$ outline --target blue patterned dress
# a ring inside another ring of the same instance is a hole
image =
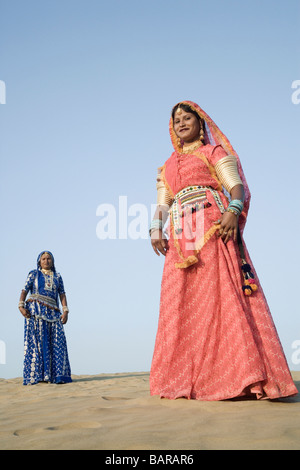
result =
[[[25,307],[30,313],[30,318],[25,320],[24,345],[24,358],[23,385],[35,384],[42,381],[57,383],[66,383],[72,381],[66,341],[63,325],[60,318],[62,314],[59,308],[59,295],[65,293],[62,277],[55,269],[48,275],[44,274],[40,268],[29,272],[24,288],[25,291],[31,294],[25,303]]]

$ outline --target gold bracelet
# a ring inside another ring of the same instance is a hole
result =
[[[229,212],[237,216],[239,215],[236,211],[230,208],[228,208],[227,207],[226,212]]]
[[[238,172],[237,163],[236,157],[232,155],[228,155],[224,157],[216,163],[215,168],[217,176],[223,187],[230,193],[233,187],[237,185],[243,185],[240,177]]]
[[[169,193],[162,180],[157,179],[157,185],[156,183],[157,191],[157,205],[166,205],[170,206],[172,202],[172,198]]]

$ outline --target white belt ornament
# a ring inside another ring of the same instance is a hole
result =
[[[213,196],[216,203],[219,208],[221,213],[225,213],[225,209],[217,190],[216,190],[211,187],[207,186],[196,185],[194,186],[189,186],[183,189],[176,194],[174,198],[174,201],[169,211],[172,218],[172,221],[176,235],[182,233],[182,220],[181,220],[185,213],[189,212],[193,212],[210,207],[211,203],[207,199],[207,191],[210,191]]]

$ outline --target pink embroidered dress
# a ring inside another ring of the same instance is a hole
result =
[[[297,394],[268,305],[244,243],[246,261],[251,265],[258,289],[247,297],[243,291],[244,276],[241,267],[241,256],[237,242],[230,240],[225,244],[217,234],[218,226],[214,222],[220,219],[222,207],[228,207],[228,201],[214,171],[215,164],[227,154],[235,155],[239,174],[244,186],[245,196],[244,209],[239,219],[240,231],[242,235],[249,207],[250,193],[238,156],[226,138],[206,113],[195,103],[184,101],[205,120],[206,134],[206,144],[190,154],[181,154],[173,128],[172,117],[170,121],[170,132],[175,151],[161,168],[161,178],[173,199],[177,203],[176,195],[186,196],[185,190],[192,187],[198,194],[199,210],[187,212],[182,197],[176,210],[173,203],[170,220],[168,250],[166,255],[162,279],[159,320],[150,374],[150,394],[171,399],[183,397],[201,400],[221,400],[246,395],[259,399],[285,397]],[[192,226],[200,228],[194,244],[186,249],[185,229]],[[181,233],[176,227],[178,217],[182,217],[182,208],[188,221]],[[202,221],[197,225],[197,217]]]

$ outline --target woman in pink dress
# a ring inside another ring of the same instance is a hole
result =
[[[156,254],[166,255],[161,288],[160,313],[150,376],[150,394],[171,399],[183,397],[201,400],[222,400],[242,396],[273,399],[297,394],[270,311],[243,239],[243,233],[250,202],[250,193],[239,158],[226,137],[206,113],[196,104],[190,101],[183,101],[173,108],[169,127],[174,151],[171,156],[158,171],[157,184],[158,195],[157,208],[150,229],[152,246]],[[164,236],[163,227],[169,215],[169,239]]]

